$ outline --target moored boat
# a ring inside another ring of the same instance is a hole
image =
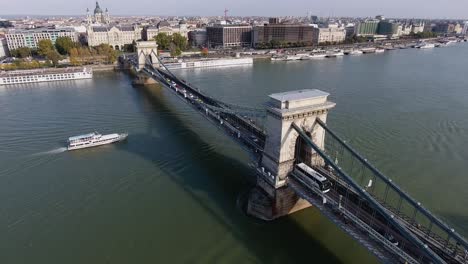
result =
[[[68,139],[68,143],[67,150],[73,150],[80,149],[92,147],[103,145],[121,141],[127,138],[128,134],[124,133],[120,134],[116,133],[111,134],[103,135],[97,132],[71,137]]]
[[[429,43],[424,43],[424,44],[417,46],[417,48],[424,49],[430,49],[435,47],[435,44]]]
[[[376,52],[376,48],[365,48],[360,50],[365,54],[374,53]]]

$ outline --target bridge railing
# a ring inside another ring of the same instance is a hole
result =
[[[223,112],[229,114],[234,114],[240,118],[248,121],[247,123],[252,131],[255,131],[259,137],[264,137],[264,127],[266,116],[266,108],[258,108],[230,103],[225,102],[205,93],[200,89],[194,85],[180,78],[175,74],[169,70],[159,58],[159,56],[155,56],[158,58],[161,68],[159,69],[153,66],[153,65],[147,56],[146,67],[159,75],[164,79],[168,78],[180,85],[204,100],[208,107],[215,108],[220,112]]]
[[[313,162],[317,162],[318,167],[323,165],[333,171],[345,185],[345,191],[346,193],[344,197],[345,203],[351,203],[349,197],[353,195],[349,192],[354,192],[360,197],[360,201],[364,201],[371,210],[370,221],[369,226],[378,228],[376,220],[377,214],[383,218],[378,221],[386,223],[383,229],[384,234],[391,230],[397,231],[406,240],[397,242],[404,243],[408,240],[410,244],[399,245],[415,255],[415,259],[426,262],[428,258],[430,262],[439,263],[445,263],[445,261],[437,254],[396,219],[394,215],[381,205],[378,200],[373,197],[366,189],[360,186],[354,178],[337,164],[333,157],[329,155],[327,151],[320,148],[314,143],[308,134],[300,127],[294,123],[292,123],[293,129],[298,133],[304,144],[305,144],[312,148],[315,152],[310,155],[319,156],[322,160],[313,157]],[[359,202],[358,207],[364,206]]]
[[[440,255],[443,255],[445,259],[452,259],[463,263],[468,260],[468,245],[465,239],[459,234],[404,191],[391,179],[387,177],[371,164],[367,159],[362,156],[318,118],[316,123],[325,130],[325,144],[324,151],[331,159],[336,164],[343,170],[358,184],[359,188],[364,190],[383,206],[385,210],[397,217],[402,224],[432,249]]]

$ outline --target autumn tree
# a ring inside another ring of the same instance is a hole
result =
[[[51,51],[55,50],[51,40],[49,39],[43,39],[38,42],[38,54],[45,57]]]
[[[31,52],[32,52],[30,48],[28,47],[19,47],[21,48],[15,49],[10,52],[13,57],[24,58],[31,56]]]
[[[61,55],[65,55],[69,54],[70,49],[76,47],[76,43],[72,41],[73,40],[69,37],[59,37],[56,39],[55,46],[57,50]]]
[[[47,50],[46,56],[45,54],[46,59],[50,60],[52,62],[53,66],[57,66],[58,64],[58,62],[61,58],[60,54],[55,50],[53,49],[48,51]]]

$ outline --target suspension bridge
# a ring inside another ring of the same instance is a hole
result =
[[[468,245],[467,240],[413,198],[388,177],[381,172],[330,128],[326,124],[327,114],[336,104],[328,100],[328,93],[313,89],[272,94],[264,108],[257,108],[229,103],[215,98],[205,93],[199,88],[180,78],[166,68],[157,55],[157,45],[153,42],[139,42],[137,46],[137,54],[120,58],[121,62],[132,67],[145,82],[156,81],[168,89],[241,145],[252,157],[252,167],[256,172],[257,187],[250,194],[246,211],[250,214],[266,220],[271,220],[294,212],[311,205],[359,242],[385,263],[468,263]],[[310,184],[310,180],[303,174],[295,173],[294,167],[299,163],[304,163],[324,177],[331,183],[331,188],[325,192],[316,185]]]

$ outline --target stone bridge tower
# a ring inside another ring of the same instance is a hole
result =
[[[247,210],[251,214],[264,219],[273,219],[293,212],[309,206],[307,202],[300,199],[287,186],[287,177],[293,169],[295,162],[301,161],[309,165],[317,164],[321,160],[312,148],[302,144],[298,134],[290,125],[294,123],[303,128],[311,137],[315,144],[321,148],[324,148],[325,132],[320,126],[315,124],[316,117],[326,122],[328,111],[336,104],[327,100],[329,94],[319,90],[309,89],[304,90],[273,94],[269,96],[270,100],[267,111],[266,131],[267,135],[265,146],[257,179],[257,187],[251,192]]]
[[[145,65],[146,61],[146,57],[149,56],[152,63],[154,67],[159,67],[159,62],[157,56],[157,52],[158,52],[157,48],[158,46],[155,41],[138,41],[136,44],[136,50],[138,58],[138,69],[141,70]]]

